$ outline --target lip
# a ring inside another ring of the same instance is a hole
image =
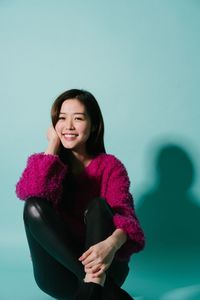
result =
[[[78,136],[78,134],[77,133],[67,132],[66,133],[62,133],[63,136]]]
[[[62,134],[64,139],[68,141],[71,141],[76,139],[78,135],[79,134],[71,133],[64,133]]]

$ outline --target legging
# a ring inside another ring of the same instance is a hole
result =
[[[76,292],[81,281],[82,282],[85,276],[84,268],[81,262],[78,261],[78,258],[82,253],[68,233],[68,229],[66,223],[62,221],[49,202],[45,199],[32,197],[26,201],[24,209],[24,224],[31,255],[35,280],[40,289],[51,296],[57,299],[72,299]],[[100,198],[95,198],[89,204],[84,216],[86,229],[85,251],[91,246],[107,238],[115,229],[113,223],[113,212],[105,200]],[[127,277],[129,270],[128,263],[119,261],[114,258],[113,262],[106,272],[106,281],[110,278],[120,287]]]

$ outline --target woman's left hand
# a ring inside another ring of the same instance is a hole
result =
[[[82,263],[84,266],[85,272],[91,274],[95,277],[97,277],[108,269],[112,262],[117,249],[112,241],[112,239],[108,238],[92,246],[85,252],[82,255],[79,259]]]

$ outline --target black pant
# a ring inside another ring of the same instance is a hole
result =
[[[49,202],[44,199],[36,198],[30,198],[25,202],[24,213],[24,221],[26,233],[31,255],[35,280],[40,288],[49,295],[58,299],[70,299],[76,292],[80,282],[85,276],[84,267],[77,259],[83,252],[78,249],[75,243],[68,233],[66,225],[59,217]],[[85,212],[86,234],[85,249],[105,239],[115,230],[112,219],[113,215],[112,210],[104,199],[96,198],[90,202]],[[107,278],[111,277],[120,287],[127,277],[129,269],[127,262],[121,262],[114,259],[110,267],[106,272]]]

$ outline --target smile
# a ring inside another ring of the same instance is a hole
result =
[[[70,142],[68,141],[72,141],[76,140],[76,139],[78,136],[78,134],[68,133],[67,134],[63,134],[63,136],[64,140]]]
[[[64,134],[64,137],[68,138],[69,137],[77,137],[79,135],[75,134]]]

